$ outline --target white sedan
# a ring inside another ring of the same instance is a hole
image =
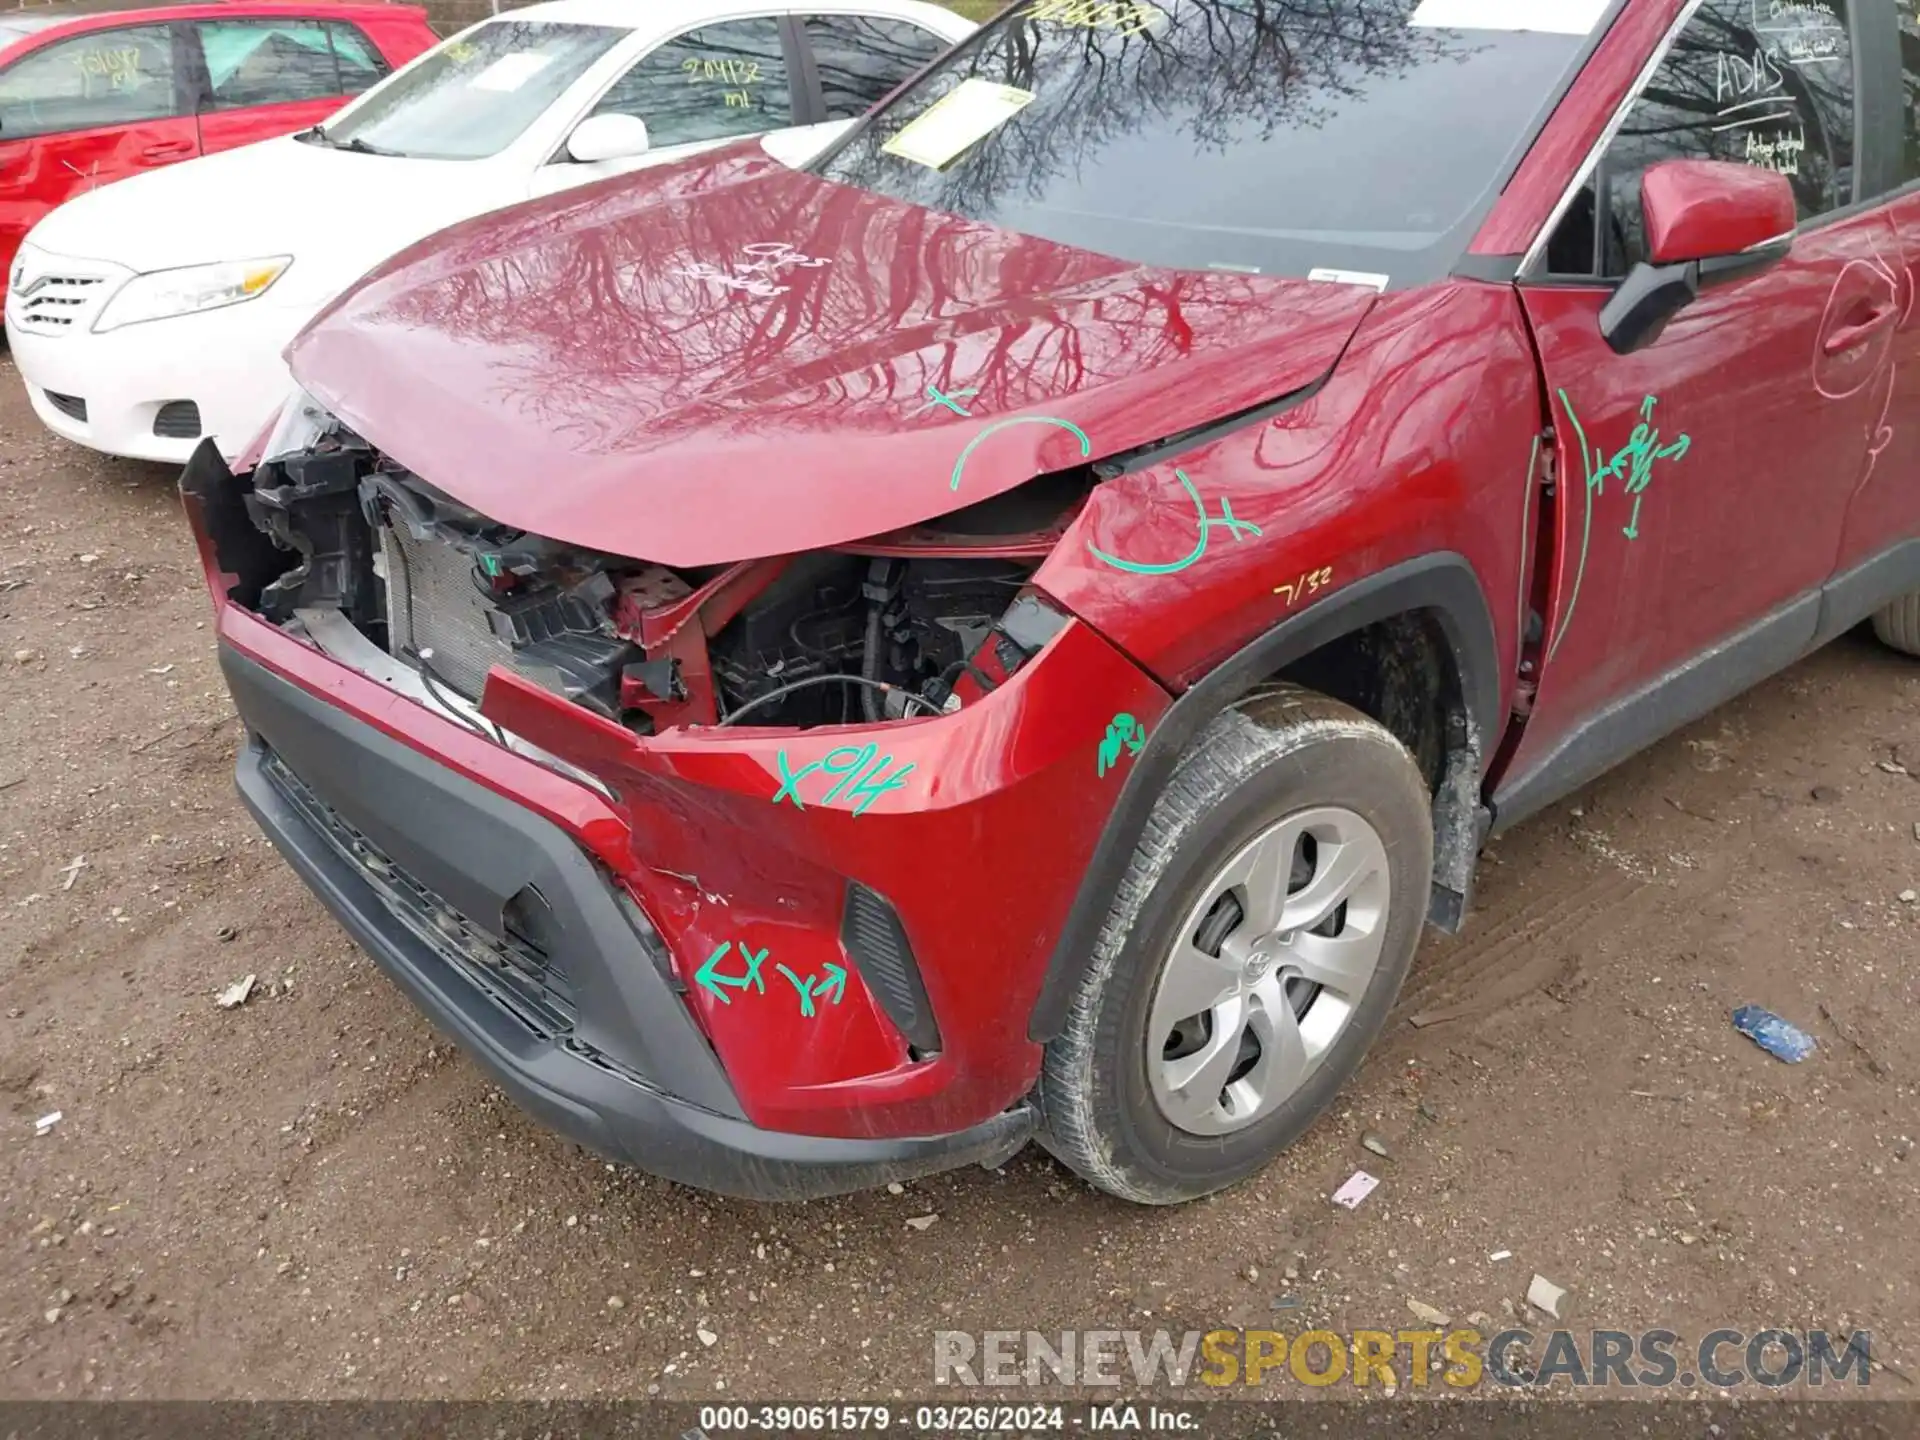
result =
[[[101,188],[59,207],[30,231],[12,272],[5,327],[35,412],[55,433],[109,454],[180,463],[208,435],[231,457],[283,402],[291,383],[280,352],[325,301],[404,245],[473,215],[757,134],[786,163],[799,163],[974,25],[948,10],[913,0],[860,0],[771,7],[701,0],[556,0],[492,17],[430,50],[311,130],[176,165]]]

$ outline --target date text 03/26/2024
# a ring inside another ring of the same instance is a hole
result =
[[[899,1431],[920,1434],[1034,1434],[1073,1431],[1127,1433],[1192,1433],[1200,1430],[1203,1419],[1191,1409],[1166,1405],[1117,1403],[1076,1406],[1043,1403],[1014,1405],[957,1403],[903,1407],[855,1404],[744,1405],[701,1406],[698,1427],[685,1433],[680,1440],[711,1440],[715,1436],[732,1433],[827,1433]]]

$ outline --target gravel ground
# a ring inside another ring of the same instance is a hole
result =
[[[887,1192],[775,1209],[708,1197],[615,1169],[535,1127],[428,1028],[259,840],[230,789],[238,729],[214,665],[206,600],[167,471],[102,459],[46,436],[0,368],[0,1184],[0,1397],[375,1396],[927,1397],[935,1328],[1411,1327],[1408,1301],[1498,1324],[1517,1311],[1534,1271],[1566,1287],[1580,1328],[1870,1327],[1887,1395],[1920,1399],[1920,1254],[1912,1243],[1920,1038],[1914,1030],[1920,875],[1920,667],[1850,637],[1498,843],[1467,935],[1425,945],[1394,1024],[1337,1109],[1270,1171],[1231,1194],[1175,1212],[1132,1210],[1093,1194],[1039,1153]],[[1779,1064],[1729,1028],[1730,1010],[1763,1003],[1813,1031],[1821,1051],[1798,1068]],[[1383,1181],[1356,1212],[1326,1198],[1359,1165]],[[253,997],[228,1011],[215,996],[251,973]]]

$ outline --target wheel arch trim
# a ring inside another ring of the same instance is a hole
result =
[[[1452,551],[1415,558],[1367,576],[1284,620],[1247,643],[1181,694],[1153,731],[1130,770],[1057,939],[1028,1022],[1029,1038],[1042,1044],[1060,1034],[1109,905],[1160,794],[1189,743],[1217,714],[1282,668],[1347,635],[1400,614],[1425,611],[1436,618],[1453,661],[1478,758],[1492,754],[1500,706],[1497,640],[1489,607],[1475,571],[1466,558]]]

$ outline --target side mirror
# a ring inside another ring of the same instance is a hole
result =
[[[1780,262],[1790,252],[1797,225],[1796,200],[1789,180],[1782,174],[1741,164],[1715,161],[1671,161],[1649,168],[1642,177],[1641,196],[1649,259],[1636,265],[1602,309],[1599,320],[1603,336],[1616,353],[1628,354],[1656,341],[1668,322],[1705,287],[1758,273]]]
[[[566,148],[569,159],[580,164],[633,158],[645,154],[651,145],[646,123],[637,117],[620,113],[605,113],[590,116],[578,124],[569,137]]]

